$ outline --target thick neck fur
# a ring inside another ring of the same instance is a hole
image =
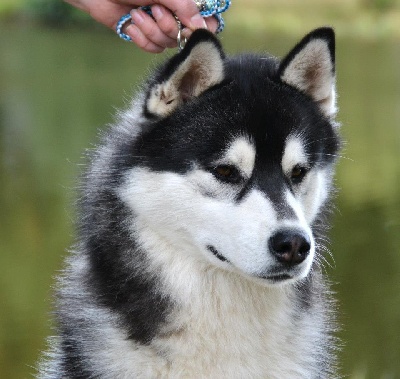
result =
[[[139,234],[142,245],[147,251],[151,260],[150,270],[159,274],[162,286],[175,302],[175,307],[157,337],[150,343],[149,348],[165,359],[161,377],[170,378],[184,377],[219,378],[267,378],[271,379],[286,378],[313,378],[319,376],[310,376],[311,371],[320,372],[317,368],[319,357],[318,347],[323,348],[325,336],[314,331],[324,328],[324,321],[318,309],[301,310],[301,303],[296,310],[289,306],[296,296],[296,288],[292,285],[268,287],[246,278],[237,273],[219,269],[205,263],[201,264],[189,251],[174,246],[149,229],[143,228]],[[309,312],[308,316],[303,318],[303,312]],[[265,376],[267,372],[274,373],[269,376]]]

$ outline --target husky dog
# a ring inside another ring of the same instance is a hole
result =
[[[57,310],[58,336],[54,338],[49,356],[40,369],[39,378],[143,378],[228,378],[307,379],[335,377],[334,340],[330,295],[321,267],[324,220],[332,187],[333,168],[340,143],[336,124],[334,34],[331,28],[319,28],[304,37],[284,59],[249,54],[226,57],[216,37],[204,30],[195,31],[184,49],[159,68],[148,82],[146,88],[117,119],[116,123],[107,131],[95,152],[85,178],[79,207],[78,242],[59,283]]]

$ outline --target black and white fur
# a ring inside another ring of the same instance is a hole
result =
[[[337,134],[335,92],[334,32],[329,28],[320,28],[310,33],[281,61],[271,56],[245,55],[226,57],[217,39],[205,30],[196,31],[183,50],[164,64],[149,81],[147,87],[104,135],[85,177],[79,208],[78,241],[60,281],[57,305],[58,335],[52,341],[49,356],[41,365],[39,378],[138,378],[266,378],[271,379],[334,378],[334,343],[329,292],[321,269],[324,217],[332,187],[333,166],[340,143]]]

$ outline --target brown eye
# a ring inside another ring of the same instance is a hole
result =
[[[213,175],[218,179],[224,182],[233,183],[238,183],[242,180],[242,176],[241,176],[239,171],[234,166],[226,165],[219,165],[221,166],[214,167],[212,170]]]
[[[297,166],[294,166],[291,172],[290,177],[291,181],[295,184],[296,184],[300,183],[303,179],[307,172],[307,168],[304,167],[300,165],[295,165]]]
[[[217,166],[215,170],[217,174],[224,177],[228,177],[232,174],[233,170],[232,167],[228,166]]]

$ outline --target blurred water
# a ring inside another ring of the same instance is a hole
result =
[[[98,128],[111,121],[114,108],[122,106],[137,82],[141,80],[158,58],[138,51],[131,45],[117,39],[114,35],[100,32],[14,28],[10,25],[7,30],[0,26],[0,265],[0,378],[28,378],[39,353],[45,346],[45,337],[51,333],[49,317],[53,276],[60,267],[62,258],[73,239],[73,212],[74,187],[83,151],[94,142]],[[338,210],[334,218],[331,249],[335,258],[327,270],[333,281],[340,305],[339,320],[344,327],[340,334],[345,343],[341,356],[344,374],[354,378],[400,378],[400,69],[400,41],[371,42],[347,39],[338,41],[337,63],[340,115],[344,137],[348,142],[338,169],[337,184],[340,189],[336,202]],[[284,54],[300,36],[247,35],[226,31],[223,35],[223,42],[229,51],[266,50],[278,55]]]

